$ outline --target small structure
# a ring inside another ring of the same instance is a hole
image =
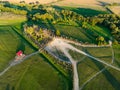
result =
[[[15,61],[22,60],[25,56],[25,54],[23,54],[22,50],[20,50],[16,53],[15,60]]]
[[[16,54],[18,57],[23,55],[23,52],[21,50],[16,53]]]

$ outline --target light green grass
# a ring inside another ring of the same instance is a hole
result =
[[[92,48],[85,48],[85,51],[89,54],[95,57],[104,61],[108,63],[111,63],[112,59],[112,49],[109,47],[98,47],[94,48],[90,47]]]
[[[83,60],[86,56],[83,55],[75,51],[71,50],[69,50],[69,53],[75,61],[82,61],[82,58]]]
[[[11,68],[8,72],[3,75],[5,76],[0,77],[0,90],[5,90],[9,84],[9,89],[12,88],[14,88],[16,90],[24,90],[22,89],[29,90],[48,90],[46,89],[53,90],[68,90],[67,87],[68,89],[68,84],[66,83],[66,79],[61,76],[52,66],[47,63],[45,58],[40,55],[36,55],[28,59],[20,64],[16,66]]]
[[[58,30],[60,30],[62,36],[63,35],[70,37],[73,37],[71,38],[76,39],[80,41],[87,42],[92,42],[92,40],[90,39],[84,34],[82,29],[78,27],[70,26],[56,25],[55,24],[55,28]]]
[[[97,77],[92,80],[85,86],[83,90],[93,89],[94,90],[94,89],[97,90],[119,90],[120,86],[120,74],[119,76],[120,72],[117,71],[113,69],[109,68],[107,69],[103,72],[97,76]]]
[[[7,88],[13,88],[16,90],[23,90],[21,89],[30,90],[45,90],[49,88],[49,90],[68,90],[68,84],[69,84],[67,80],[52,66],[47,62],[46,58],[41,55],[37,55],[32,57],[26,61],[22,63],[21,64],[11,68],[7,73],[0,77],[0,90],[4,90]],[[2,53],[0,56],[1,56],[0,61],[0,71],[2,71],[9,63],[15,56],[17,51],[20,50],[24,51],[25,54],[29,54],[35,51],[31,45],[26,39],[14,30],[13,26],[0,26],[0,39],[1,37],[0,46],[0,53]],[[19,26],[18,28],[20,28]]]
[[[1,52],[0,57],[1,57],[0,60],[0,71],[6,66],[8,66],[6,65],[10,62],[9,61],[13,60],[15,56],[17,51],[19,50],[23,50],[25,54],[29,54],[29,53],[33,52],[33,51],[27,43],[13,31],[11,27],[7,26],[0,26],[0,39],[1,37],[0,44],[0,54]]]
[[[99,14],[107,14],[108,12],[106,10],[103,10],[102,8],[99,8],[99,7],[89,7],[89,6],[87,7],[80,6],[80,7],[67,7],[67,6],[63,6],[62,8],[67,9],[67,10],[70,10],[75,12],[77,13],[84,16],[94,16]],[[89,8],[88,7],[89,7]],[[98,8],[99,8],[99,9]]]
[[[17,23],[22,23],[20,22],[26,21],[26,16],[20,15],[16,15],[9,12],[0,12],[0,25],[9,25]]]

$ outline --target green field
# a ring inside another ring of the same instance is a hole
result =
[[[78,69],[79,81],[80,88],[87,80],[91,79],[82,89],[83,90],[119,90],[120,86],[120,81],[119,76],[120,72],[108,67],[107,68],[107,69],[102,72],[92,79],[91,78],[98,72],[99,72],[104,68],[107,66],[94,60],[74,51],[70,50],[69,52],[73,59],[81,61],[79,62],[78,63],[78,67],[77,65]],[[104,61],[108,63],[111,63],[112,59],[112,49],[109,47],[83,47],[72,44],[75,47],[80,50],[82,50],[91,55]],[[119,57],[120,52],[119,49],[120,51],[120,46],[118,45],[114,46],[113,45],[114,54],[115,52],[115,57],[113,65],[117,66],[119,69],[120,65],[120,55]]]
[[[55,70],[52,66],[47,63],[45,58],[40,55],[36,55],[28,59],[20,64],[16,66],[11,68],[8,72],[3,75],[5,76],[0,77],[0,90],[5,90],[7,88],[14,88],[16,90],[24,90],[22,89],[29,90],[47,90],[49,87],[49,90],[68,90],[68,86],[66,82],[66,79],[61,76],[61,74]]]
[[[1,57],[0,60],[1,64],[0,62],[0,71],[5,67],[6,67],[9,62],[9,61],[13,60],[15,56],[17,51],[20,50],[21,50],[26,54],[32,53],[34,50],[30,47],[32,46],[28,45],[29,44],[24,41],[26,40],[24,40],[15,33],[10,26],[0,26],[0,39],[1,37],[0,44],[0,54],[1,52],[0,57]]]
[[[106,37],[104,38],[108,40],[111,36],[111,35],[108,29],[100,26],[94,26],[94,27],[90,25],[88,25],[88,28],[90,29],[84,29],[80,27],[76,26],[62,25],[54,25],[54,27],[56,30],[60,30],[62,36],[63,35],[64,35],[72,39],[84,42],[85,44],[85,42],[92,43],[96,43],[96,36],[101,36]]]
[[[52,65],[46,57],[40,54],[37,55],[33,56],[28,59],[20,64],[17,65],[13,67],[9,70],[2,76],[0,76],[0,90],[47,90],[49,87],[49,90],[70,90],[70,88],[69,83],[68,78],[64,77],[62,73],[61,73],[57,67],[56,69],[53,63]],[[1,37],[0,44],[0,72],[4,70],[14,58],[16,54],[17,51],[21,50],[27,55],[32,53],[36,51],[36,48],[22,35],[21,24],[21,23],[25,21],[25,19],[23,19],[19,22],[16,16],[14,17],[17,19],[13,19],[13,24],[11,21],[8,23],[3,23],[8,21],[0,22],[0,39]],[[60,68],[61,70],[63,69],[61,68]],[[5,21],[5,18],[4,19]]]
[[[22,22],[25,21],[26,21],[26,16],[18,15],[13,14],[9,12],[0,12],[0,25],[9,25]]]
[[[100,14],[108,14],[108,12],[100,9],[99,10],[95,10],[99,7],[93,7],[95,8],[90,7],[92,8],[88,7],[90,8],[85,7],[81,7],[83,6],[77,8],[73,7],[69,7],[66,6],[62,7],[62,8],[73,11],[77,13],[86,17],[89,16],[94,16]]]

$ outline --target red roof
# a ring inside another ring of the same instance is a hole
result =
[[[16,53],[17,56],[21,56],[23,53],[21,50]]]

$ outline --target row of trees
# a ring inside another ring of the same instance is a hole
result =
[[[95,21],[94,20],[95,24],[96,26],[96,24],[101,25],[105,27],[109,28],[109,33],[110,31],[113,37],[115,42],[117,40],[119,44],[120,42],[120,17],[117,16],[113,14],[107,14],[105,15],[99,15],[95,17],[92,17],[96,19],[94,19]],[[90,18],[90,20],[91,20],[91,19]],[[92,22],[91,21],[91,23],[92,23]]]
[[[33,26],[35,27],[27,27],[25,28],[25,32],[33,38],[33,39],[38,41],[39,42],[43,40],[44,37],[45,39],[43,31],[40,27],[39,29],[38,26]]]
[[[22,15],[26,15],[27,13],[27,11],[23,10],[16,9],[8,7],[4,7],[3,5],[0,5],[0,10],[4,12],[11,12],[15,14]]]

